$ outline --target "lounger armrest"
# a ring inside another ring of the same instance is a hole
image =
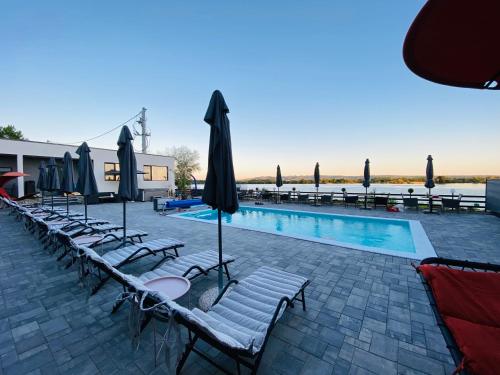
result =
[[[227,283],[223,289],[219,294],[213,303],[212,306],[215,306],[220,300],[224,295],[228,289],[232,284],[238,284],[238,280],[234,279],[232,279]]]
[[[473,262],[465,260],[450,259],[446,258],[434,257],[429,257],[431,258],[426,258],[421,261],[420,265],[428,264],[433,265],[438,265],[459,267],[463,269],[468,268],[474,270],[490,271],[495,272],[500,272],[500,264],[487,263],[477,262]]]

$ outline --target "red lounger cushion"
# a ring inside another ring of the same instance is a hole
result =
[[[483,272],[463,271],[441,266],[425,265],[418,267],[431,287],[441,315],[447,315],[479,324],[483,324],[500,328],[500,274]]]
[[[473,374],[490,375],[494,375],[499,373],[500,359],[500,328],[477,324],[451,317],[446,317],[445,320],[447,326],[451,331],[460,350],[464,356],[463,364],[466,369]]]
[[[451,332],[458,346],[464,357],[463,363],[464,367],[474,374],[498,374],[498,367],[500,363],[500,274],[496,273],[465,271],[429,265],[423,265],[418,268],[430,285],[439,311],[445,323]]]

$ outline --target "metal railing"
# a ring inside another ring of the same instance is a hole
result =
[[[344,204],[344,196],[358,196],[358,205],[364,205],[365,195],[367,200],[367,205],[373,206],[375,197],[388,197],[389,205],[403,204],[403,198],[417,198],[419,205],[423,208],[429,205],[429,194],[414,194],[378,193],[374,194],[369,192],[367,194],[363,192],[355,193],[336,191],[328,192],[294,191],[279,192],[282,202],[287,201],[291,203],[313,203],[316,198],[319,203],[326,204],[320,201],[322,196],[331,196],[331,202],[327,202],[327,204]],[[278,193],[277,191],[266,191],[240,190],[239,194],[240,200],[253,200],[276,201]],[[484,210],[486,199],[485,195],[472,195],[462,194],[460,200],[460,207],[467,209],[471,209]],[[455,199],[459,199],[459,194],[431,194],[433,199],[432,205],[437,208],[441,208],[441,198]],[[309,196],[305,200],[304,196]]]

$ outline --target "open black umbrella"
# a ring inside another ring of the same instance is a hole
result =
[[[79,156],[78,167],[78,179],[76,187],[76,191],[77,191],[84,196],[85,216],[85,221],[87,221],[87,200],[90,195],[98,194],[98,190],[94,174],[92,161],[90,157],[90,150],[86,142],[83,142],[81,146],[80,145],[76,151]]]
[[[62,179],[61,188],[62,192],[66,193],[66,200],[67,216],[69,216],[69,193],[73,193],[75,190],[75,186],[73,168],[73,161],[70,152],[65,152],[63,159]]]
[[[232,155],[230,129],[230,124],[227,114],[229,111],[221,92],[217,90],[213,92],[204,120],[211,126],[210,137],[208,164],[207,174],[202,197],[203,202],[218,210],[218,236],[219,258],[219,267],[218,282],[219,290],[223,289],[222,247],[221,211],[231,214],[236,212],[239,207],[233,166]]]
[[[136,199],[138,192],[137,188],[138,184],[137,179],[137,167],[135,155],[132,143],[133,137],[128,127],[127,126],[123,126],[117,143],[119,147],[117,152],[120,168],[120,178],[118,192],[118,196],[123,202],[123,246],[125,246],[126,240],[126,202],[131,201]]]
[[[47,190],[48,186],[48,182],[46,164],[44,161],[41,161],[39,167],[39,175],[37,183],[37,188],[41,191],[42,195],[42,206],[44,203],[44,192]]]
[[[283,183],[282,179],[280,166],[278,164],[277,168],[276,177],[276,184],[278,191],[278,196],[276,202],[279,203],[280,203],[280,195],[279,190]]]
[[[52,156],[49,160],[48,165],[48,186],[47,190],[51,192],[52,193],[51,197],[51,201],[52,211],[53,209],[53,195],[55,191],[59,191],[61,187],[60,184],[59,173],[57,169],[57,165],[54,158]]]
[[[500,33],[500,24],[494,20],[500,13],[500,0],[482,0],[478,1],[464,0],[428,0],[413,22],[406,36],[403,49],[403,57],[408,67],[416,74],[428,80],[442,84],[470,88],[500,90],[500,49],[495,47],[498,43],[498,37]]]
[[[319,204],[317,202],[317,200],[318,194],[320,182],[320,176],[319,163],[317,162],[315,166],[314,173],[314,182],[316,189],[315,201],[315,205]]]
[[[371,181],[369,161],[369,159],[366,159],[365,163],[364,172],[364,176],[363,185],[365,188],[365,207],[363,208],[367,209],[367,191],[369,186],[370,188]]]

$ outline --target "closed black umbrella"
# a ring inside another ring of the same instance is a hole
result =
[[[42,195],[42,206],[44,203],[44,192],[47,190],[48,186],[48,182],[46,164],[44,161],[41,161],[39,167],[39,175],[37,183],[37,188],[41,191]]]
[[[279,201],[280,197],[279,189],[283,184],[283,183],[282,179],[280,166],[278,164],[277,168],[276,177],[276,184],[278,191],[278,197],[276,201],[277,203],[281,202]]]
[[[431,193],[431,189],[435,187],[435,185],[433,179],[434,175],[433,164],[433,159],[431,155],[428,155],[427,159],[426,174],[426,178],[425,187],[429,189],[429,196]]]
[[[429,202],[430,210],[431,214],[433,211],[433,206],[432,202],[431,189],[435,187],[435,185],[433,179],[434,174],[433,165],[433,159],[431,155],[428,155],[427,159],[426,174],[426,178],[425,187],[429,189]]]
[[[98,194],[98,190],[94,174],[92,161],[90,157],[90,150],[86,142],[83,142],[81,146],[79,146],[76,152],[79,156],[78,167],[78,179],[76,187],[76,191],[77,191],[84,196],[85,216],[85,221],[87,221],[87,202],[88,196]]]
[[[315,205],[317,205],[317,200],[319,188],[320,182],[320,175],[319,164],[317,161],[314,171],[314,183],[316,188]]]
[[[75,192],[75,185],[73,169],[73,161],[70,153],[66,151],[63,158],[62,181],[61,185],[61,189],[66,195],[66,200],[67,216],[69,216],[69,198],[68,194]]]
[[[211,128],[210,133],[209,156],[207,174],[202,197],[203,202],[218,210],[218,236],[219,258],[219,269],[218,282],[219,290],[223,289],[222,252],[222,244],[221,211],[231,214],[236,212],[239,207],[233,166],[231,145],[230,124],[227,114],[229,111],[221,91],[215,90],[212,95],[204,120]]]
[[[364,172],[364,176],[363,185],[365,188],[365,207],[363,208],[367,209],[367,191],[369,186],[370,188],[371,181],[369,161],[369,159],[366,159],[365,163]]]
[[[120,168],[120,178],[118,192],[118,197],[120,197],[123,202],[123,246],[125,246],[126,238],[126,202],[131,201],[136,199],[138,192],[137,188],[138,184],[137,179],[137,167],[135,155],[132,143],[133,137],[128,127],[127,126],[123,126],[117,143],[119,147],[117,152]]]
[[[60,190],[61,186],[60,184],[59,173],[57,169],[57,165],[54,158],[52,156],[49,160],[48,165],[48,186],[47,190],[51,192],[52,194],[51,199],[51,203],[52,209],[53,211],[53,193]]]

